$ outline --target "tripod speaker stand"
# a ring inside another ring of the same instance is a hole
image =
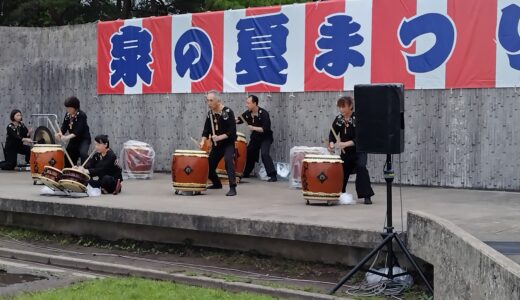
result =
[[[381,154],[386,154],[386,161],[384,171],[384,178],[386,182],[387,202],[386,225],[382,236],[384,240],[364,258],[331,290],[330,294],[334,293],[382,249],[386,247],[388,255],[388,275],[371,269],[367,271],[391,280],[409,273],[407,272],[394,274],[393,266],[399,266],[393,247],[394,240],[408,260],[418,272],[431,294],[434,292],[432,287],[396,232],[392,224],[392,185],[394,178],[394,172],[392,168],[392,154],[398,154],[404,152],[404,86],[400,84],[372,84],[370,85],[356,85],[354,89],[356,124],[356,139],[355,144],[358,152]]]
[[[387,223],[385,227],[385,231],[382,235],[383,241],[364,258],[345,276],[341,279],[335,287],[331,290],[329,294],[333,294],[381,250],[386,246],[388,254],[388,273],[386,274],[372,270],[368,270],[368,272],[381,276],[390,280],[410,273],[408,272],[404,272],[396,274],[393,274],[393,270],[394,266],[399,266],[398,261],[393,249],[393,241],[395,240],[397,244],[408,260],[414,267],[418,271],[419,275],[426,285],[430,293],[433,293],[433,289],[420,268],[401,240],[396,232],[394,232],[392,222],[392,185],[394,177],[394,173],[392,166],[391,154],[387,154],[386,159],[386,166],[384,172],[384,177],[386,182],[387,200]]]

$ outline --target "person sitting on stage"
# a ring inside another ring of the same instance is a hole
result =
[[[81,158],[81,162],[84,162],[88,156],[88,152],[91,142],[91,137],[88,124],[87,123],[87,116],[84,112],[80,110],[80,102],[77,97],[72,96],[65,100],[64,105],[66,108],[67,112],[61,127],[61,132],[56,133],[56,138],[59,142],[61,140],[69,142],[66,148],[67,152],[68,152],[73,164],[77,163],[78,158]],[[66,161],[66,166],[70,168],[68,160]]]
[[[246,165],[244,171],[244,178],[248,177],[254,168],[255,163],[259,161],[260,152],[261,154],[262,162],[269,177],[269,182],[277,182],[277,173],[270,155],[270,147],[273,142],[273,133],[271,129],[271,123],[269,113],[264,109],[258,106],[258,97],[254,95],[250,95],[246,101],[247,110],[235,121],[239,124],[246,122],[251,133],[249,143],[247,146],[247,156]]]
[[[218,92],[214,91],[210,91],[206,96],[207,104],[210,109],[205,122],[201,141],[199,146],[202,150],[206,144],[206,140],[210,139],[212,145],[208,160],[209,162],[209,178],[213,184],[207,188],[212,189],[222,189],[222,184],[216,172],[217,166],[220,160],[224,157],[226,171],[228,176],[230,189],[226,196],[234,196],[237,194],[236,189],[236,181],[234,165],[235,146],[236,136],[236,123],[233,111],[221,103]]]
[[[355,116],[353,112],[353,107],[354,101],[352,97],[346,96],[337,100],[337,106],[340,113],[333,121],[331,130],[329,136],[329,150],[332,151],[337,143],[338,148],[342,149],[341,158],[343,160],[344,180],[342,192],[345,193],[349,177],[354,169],[356,172],[356,191],[359,198],[364,198],[364,204],[372,204],[371,198],[374,194],[371,186],[369,174],[366,167],[367,159],[367,153],[356,153],[356,147],[354,142],[356,134],[356,128]],[[337,141],[335,135],[339,137],[340,141]]]
[[[120,193],[123,179],[122,178],[122,169],[117,163],[117,158],[115,153],[110,148],[110,143],[107,135],[99,135],[94,138],[96,154],[88,161],[85,168],[79,167],[74,167],[88,174],[91,178],[89,185],[95,188],[101,188],[102,194],[107,194],[111,193],[115,195]]]
[[[16,109],[11,111],[10,116],[11,123],[7,127],[7,133],[4,153],[5,157],[5,161],[1,163],[1,170],[13,170],[17,165],[17,155],[22,153],[25,157],[25,160],[27,164],[29,163],[31,147],[25,144],[33,143],[31,137],[30,139],[31,130],[26,127],[22,121],[22,114],[20,110]]]

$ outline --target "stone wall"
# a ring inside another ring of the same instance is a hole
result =
[[[132,139],[144,141],[153,145],[157,153],[156,170],[167,171],[170,167],[171,155],[175,149],[195,149],[190,137],[200,137],[206,109],[202,94],[112,95],[96,95],[96,24],[49,28],[30,28],[0,27],[0,124],[7,125],[9,112],[16,107],[24,112],[25,122],[36,128],[38,121],[29,115],[33,113],[56,113],[61,119],[64,114],[63,99],[74,94],[81,100],[82,109],[88,114],[92,136],[102,133],[108,134],[114,149],[119,152],[123,142]],[[519,93],[515,88],[503,89],[424,90],[406,91],[405,102],[405,151],[400,157],[394,156],[396,173],[404,184],[433,186],[515,190],[520,190],[520,160],[519,147],[520,110]],[[339,96],[350,92],[315,92],[311,93],[260,93],[260,105],[270,112],[275,139],[272,151],[275,161],[289,162],[289,149],[295,145],[324,146],[329,126],[336,112],[335,101]],[[383,155],[369,155],[369,170],[373,181],[382,182]],[[224,103],[236,111],[244,111],[246,94],[224,94]],[[1,130],[0,139],[5,139],[5,131]],[[238,126],[240,131],[247,131],[244,127]]]

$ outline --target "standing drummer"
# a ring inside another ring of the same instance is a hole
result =
[[[329,136],[329,150],[332,151],[337,143],[338,148],[342,149],[341,158],[343,161],[344,181],[341,193],[345,193],[349,177],[354,169],[356,172],[356,191],[359,198],[364,198],[364,204],[372,204],[371,198],[374,194],[371,186],[369,174],[366,166],[367,158],[367,154],[356,152],[355,140],[356,132],[355,116],[353,112],[353,107],[354,101],[352,97],[348,96],[344,96],[337,100],[337,106],[340,113],[334,120],[332,124],[333,133],[331,129]],[[340,141],[337,141],[335,135],[339,137]]]
[[[87,123],[87,116],[84,112],[80,110],[80,102],[78,98],[74,96],[65,99],[64,105],[66,108],[67,112],[61,127],[61,132],[56,133],[56,140],[69,141],[66,150],[71,158],[73,165],[77,163],[78,158],[81,158],[82,163],[87,159],[89,147],[91,143],[91,137],[88,124]],[[68,160],[66,161],[66,166],[70,168]]]
[[[259,101],[257,95],[250,95],[246,101],[247,110],[236,120],[237,124],[247,123],[247,127],[251,132],[250,140],[247,149],[247,156],[246,165],[244,171],[244,178],[248,177],[254,168],[255,163],[259,161],[260,152],[261,154],[262,162],[269,177],[268,182],[277,182],[277,173],[272,159],[270,155],[270,148],[273,141],[273,133],[271,129],[271,123],[269,113],[264,109],[258,106]]]
[[[224,106],[221,102],[218,92],[214,91],[209,91],[206,96],[207,104],[209,108],[202,135],[202,139],[199,146],[202,150],[208,138],[212,144],[208,160],[209,162],[209,179],[213,182],[207,189],[222,189],[222,184],[216,172],[217,165],[224,156],[225,166],[229,181],[230,188],[226,196],[234,196],[237,194],[236,189],[236,182],[234,162],[236,134],[236,124],[233,111],[228,107]]]

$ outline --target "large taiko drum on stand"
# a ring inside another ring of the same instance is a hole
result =
[[[247,142],[246,137],[242,132],[237,132],[237,139],[235,142],[235,156],[234,160],[235,174],[236,175],[238,182],[242,176],[245,168],[247,155]],[[225,168],[225,162],[223,157],[219,163],[216,170],[218,176],[223,179],[227,179],[227,172]]]
[[[84,193],[87,191],[87,186],[90,179],[89,175],[79,170],[71,168],[66,168],[61,172],[63,173],[62,178],[58,183],[65,189],[73,192]]]
[[[43,171],[39,179],[42,183],[51,189],[55,191],[59,190],[63,190],[63,188],[59,183],[63,176],[63,174],[61,170],[50,166],[45,166]]]
[[[31,150],[30,161],[31,177],[35,180],[39,180],[41,175],[44,170],[45,166],[50,166],[59,170],[62,170],[64,167],[64,152],[61,145],[51,144],[38,144],[33,146]]]
[[[208,154],[204,151],[180,150],[176,150],[172,156],[172,163],[171,167],[172,173],[172,180],[173,186],[176,191],[181,191],[200,192],[206,190],[209,170]]]
[[[334,203],[338,201],[342,191],[344,177],[341,157],[337,155],[306,155],[303,160],[301,177],[303,196],[309,205],[309,200],[325,201],[329,204]]]

